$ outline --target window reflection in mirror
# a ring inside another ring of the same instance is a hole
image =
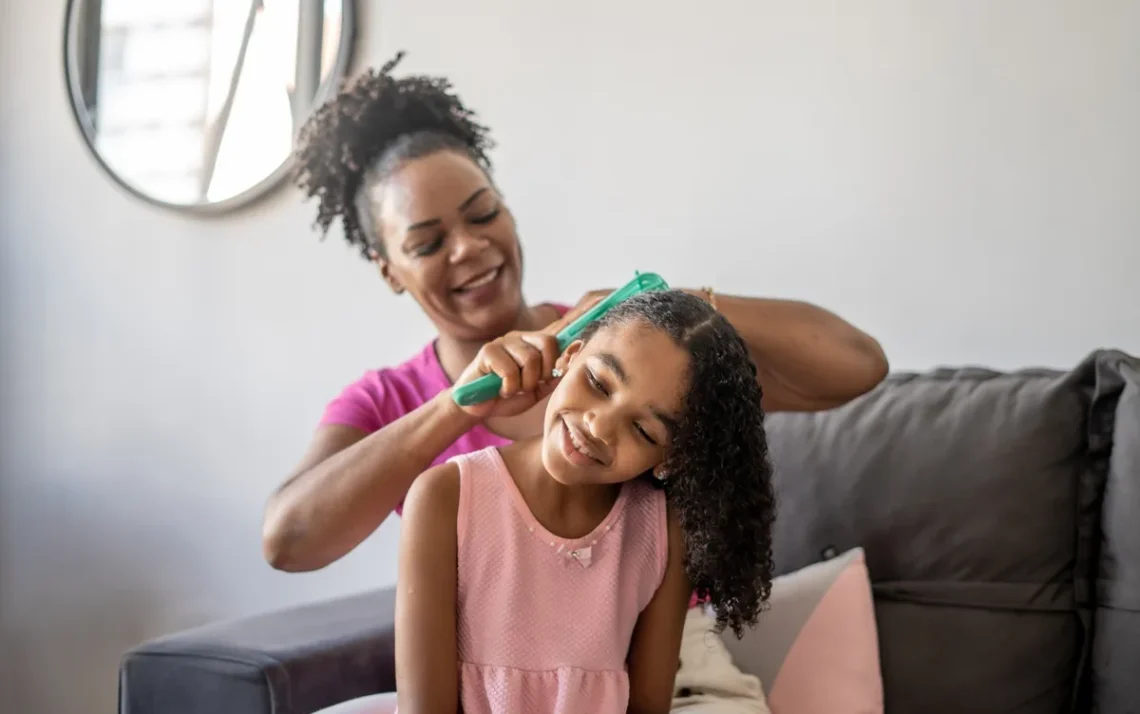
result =
[[[279,174],[292,149],[294,136],[313,107],[323,85],[327,91],[343,73],[347,49],[344,42],[345,2],[334,0],[76,0],[69,18],[69,72],[76,111],[91,147],[108,170],[132,190],[160,203],[188,206],[223,203],[245,194]]]

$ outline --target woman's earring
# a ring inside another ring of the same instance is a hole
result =
[[[660,482],[664,483],[667,479],[667,474],[662,471],[658,472],[654,472],[654,478]]]
[[[553,379],[557,379],[563,377],[563,371],[558,368],[553,368],[551,375]]]

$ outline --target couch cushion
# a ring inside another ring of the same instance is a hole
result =
[[[945,712],[1051,714],[1069,711],[1087,638],[1081,611],[1091,605],[1092,538],[1097,517],[1097,476],[1086,447],[1087,384],[1091,367],[1088,362],[1070,374],[1035,369],[1009,374],[974,368],[937,370],[926,374],[895,375],[869,395],[838,410],[817,414],[776,414],[769,419],[770,444],[775,465],[779,511],[775,531],[775,556],[780,573],[802,568],[828,551],[864,547],[874,587],[887,712],[894,714]]]
[[[1095,614],[1095,635],[1090,676],[1092,701],[1098,714],[1134,714],[1140,710],[1140,615],[1140,359],[1117,352],[1106,352],[1099,356],[1097,388],[1092,411],[1092,445],[1108,454],[1106,483],[1103,504],[1102,541],[1098,566],[1097,607]]]
[[[738,668],[760,678],[772,714],[882,714],[884,708],[874,608],[864,552],[858,548],[774,579],[768,610],[762,614],[756,627],[738,640],[729,630],[721,635]]]

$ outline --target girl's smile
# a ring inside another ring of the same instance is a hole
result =
[[[581,430],[568,424],[564,416],[559,418],[562,451],[567,460],[578,466],[586,466],[595,463],[606,467],[607,461],[604,455],[604,446],[599,445],[593,438],[588,436]]]

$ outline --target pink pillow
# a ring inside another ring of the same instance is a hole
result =
[[[737,667],[757,676],[762,682],[772,714],[882,714],[884,707],[877,632],[870,581],[863,549],[856,548],[830,559],[774,579],[770,608],[762,614],[756,628],[739,641],[729,630],[723,637]]]

